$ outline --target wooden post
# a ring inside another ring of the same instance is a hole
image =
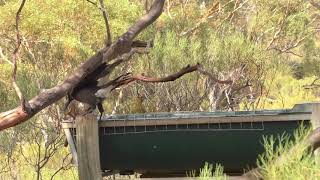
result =
[[[320,103],[314,103],[312,106],[312,110],[311,121],[313,130],[314,130],[320,127]],[[317,164],[320,165],[320,148],[314,151],[315,159]]]
[[[76,116],[76,135],[77,143],[78,165],[78,172],[80,180],[102,180],[101,170],[100,163],[99,142],[98,130],[98,123],[95,116],[91,113],[85,116]]]

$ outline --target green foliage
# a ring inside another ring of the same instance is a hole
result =
[[[199,179],[204,180],[211,179],[213,178],[219,180],[227,180],[227,177],[225,173],[224,175],[224,170],[222,165],[218,164],[216,164],[215,168],[213,165],[207,162],[205,162],[204,167],[199,170],[199,176],[198,174]],[[190,177],[197,177],[196,173],[198,173],[194,170],[187,173],[187,176]]]
[[[304,51],[304,56],[302,62],[303,72],[309,76],[319,76],[320,72],[320,51],[319,42],[317,43],[312,39],[308,39],[304,45],[303,49]]]
[[[172,1],[167,4],[161,17],[144,31],[137,39],[154,40],[154,46],[147,55],[135,55],[131,61],[122,68],[116,69],[110,78],[116,77],[124,71],[130,71],[160,77],[173,73],[189,64],[201,63],[206,70],[220,79],[227,79],[235,70],[243,68],[243,72],[232,86],[237,91],[231,99],[238,99],[236,109],[245,109],[248,103],[252,103],[254,109],[275,108],[290,108],[296,103],[319,100],[319,88],[305,90],[304,86],[312,83],[315,78],[319,77],[320,70],[319,37],[316,31],[319,19],[319,9],[314,8],[309,2],[300,0],[284,1],[275,0],[231,1],[220,1],[216,9],[210,9],[217,1],[205,1],[192,0],[184,2]],[[103,46],[105,35],[105,25],[99,9],[86,1],[58,0],[47,0],[45,1],[27,1],[22,13],[20,27],[23,38],[18,65],[17,82],[26,98],[30,99],[44,89],[52,87],[59,83],[81,63]],[[225,86],[208,82],[208,78],[198,73],[192,73],[172,83],[160,84],[150,84],[136,83],[124,89],[117,113],[137,113],[159,111],[209,110],[211,105],[209,98],[213,88],[216,92]],[[10,60],[15,46],[15,14],[21,2],[10,0],[0,0],[0,47],[5,57],[0,57],[0,112],[5,111],[15,107],[19,102],[11,83],[12,66],[4,59]],[[36,143],[44,144],[42,135],[33,138],[34,133],[39,133],[39,129],[34,129],[35,124],[48,121],[41,115],[37,115],[30,121],[14,128],[0,133],[0,158],[3,163],[9,154],[16,154],[19,177],[23,179],[34,179],[35,173],[34,168],[25,163],[23,157],[19,156],[19,146],[23,147],[29,159],[34,160],[31,153]],[[119,0],[115,1],[105,1],[110,23],[113,40],[127,30],[144,12],[144,1],[132,0]],[[300,166],[288,165],[286,170],[265,164],[271,180],[279,170],[281,179],[291,169],[301,172],[302,166],[311,168],[309,177],[314,178],[313,162],[306,164],[309,156],[305,154]],[[43,169],[43,178],[47,179],[58,168],[61,156],[65,155],[66,150],[60,150]],[[223,176],[223,170],[221,166],[215,168],[207,163],[200,173],[202,177]],[[116,89],[104,104],[107,112],[111,113],[120,93]],[[77,178],[73,169],[58,174],[56,179]],[[228,100],[221,97],[218,109],[223,109]],[[239,90],[238,90],[250,80],[250,87]],[[267,151],[269,157],[280,153],[273,151]],[[292,62],[296,64],[298,68],[292,66]],[[266,143],[267,149],[271,148]]]
[[[288,70],[287,71],[275,74],[273,79],[267,80],[266,85],[269,89],[266,90],[266,95],[260,99],[262,109],[266,108],[267,109],[292,108],[298,102],[302,103],[303,102],[315,102],[320,100],[316,94],[318,90],[309,89],[305,89],[304,86],[311,84],[315,77],[309,77],[302,79],[296,79],[291,76]]]
[[[29,143],[24,143],[19,145],[22,147],[15,149],[17,150],[12,152],[11,156],[15,159],[15,163],[9,167],[5,166],[8,160],[7,154],[3,153],[0,154],[0,161],[2,164],[0,167],[3,167],[2,171],[5,171],[0,173],[0,179],[12,179],[15,177],[19,179],[25,179],[27,180],[36,179],[37,174],[35,170],[36,167],[29,163],[35,163],[36,159],[36,150],[38,147],[36,143],[28,144]],[[41,170],[41,179],[46,180],[50,180],[53,175],[58,169],[62,164],[62,158],[68,153],[66,148],[60,148],[54,156],[50,158],[50,160],[46,166]],[[54,176],[54,179],[63,179],[78,180],[78,173],[76,167],[67,167],[67,169],[61,171]],[[23,152],[23,157],[22,155]]]
[[[190,64],[198,62],[204,64],[212,71],[223,72],[227,72],[242,65],[250,65],[250,69],[254,68],[254,63],[259,66],[262,66],[270,61],[272,55],[267,52],[264,52],[264,50],[247,39],[242,33],[226,28],[225,32],[216,31],[211,29],[207,29],[203,30],[202,35],[195,37],[179,37],[176,32],[169,30],[157,33],[155,39],[155,46],[151,53],[152,67],[160,67],[159,71],[166,70],[173,70],[178,68],[180,64]]]
[[[39,88],[48,88],[56,84],[58,79],[53,78],[54,74],[51,77],[50,74],[52,72],[46,72],[37,70],[36,67],[26,64],[19,64],[17,74],[17,83],[26,98],[30,99],[39,93]],[[1,81],[0,82],[0,95],[1,93],[0,99],[4,101],[1,101],[7,103],[0,103],[0,110],[3,111],[13,108],[19,103],[19,99],[15,92],[11,83],[12,76],[12,66],[9,64],[0,64],[0,68],[3,73],[0,76]]]
[[[258,160],[257,160],[259,171],[264,179],[268,180],[283,179],[320,179],[319,170],[314,155],[306,148],[305,144],[301,143],[303,139],[305,139],[311,131],[309,127],[308,129],[305,125],[301,124],[292,137],[288,136],[287,134],[283,134],[277,137],[272,136],[263,138],[263,143],[265,150],[265,152],[259,156]],[[199,179],[227,179],[226,175],[223,172],[223,167],[220,165],[218,163],[214,169],[213,164],[205,163],[204,167],[200,169]],[[196,177],[196,172],[194,171],[188,174],[189,177]]]
[[[303,126],[299,126],[301,127],[296,131],[294,138],[290,138],[284,135],[280,137],[272,137],[264,138],[265,153],[259,158],[259,166],[262,170],[262,172],[264,179],[320,179],[319,170],[315,162],[313,154],[306,150],[305,144],[300,143],[308,134],[311,131]],[[282,157],[280,162],[279,157]]]
[[[254,1],[256,9],[257,14],[252,17],[252,21],[249,21],[249,30],[252,36],[259,41],[263,42],[264,46],[270,49],[291,49],[291,46],[300,40],[304,38],[313,34],[314,30],[313,26],[310,26],[314,20],[314,11],[310,8],[310,4],[307,2],[299,0],[287,1],[260,1]]]
[[[224,35],[218,34],[211,35],[209,39],[209,43],[207,53],[206,64],[212,65],[209,69],[215,68],[217,72],[226,71],[231,70],[237,68],[242,65],[250,66],[247,70],[254,71],[258,71],[257,67],[261,67],[271,59],[268,53],[265,52],[260,48],[255,45],[251,42],[246,39],[242,34],[235,32],[233,33],[228,33]]]
[[[216,165],[214,169],[213,165],[206,162],[203,168],[201,169],[200,170],[199,179],[212,179],[213,177],[218,180],[225,180],[227,179],[226,174],[223,173],[223,167],[219,164]]]
[[[71,48],[81,43],[89,45],[88,43],[94,43],[98,40],[104,39],[105,29],[104,22],[99,9],[86,1],[69,1],[71,0],[63,1],[49,0],[47,1],[33,1],[27,2],[25,8],[23,9],[22,22],[22,27],[21,27],[23,34],[32,35],[33,38],[44,40],[51,40],[64,42],[66,46]],[[130,24],[132,24],[142,12],[141,7],[126,0],[121,0],[116,2],[106,1],[106,8],[111,19],[110,24],[114,37],[118,36],[126,30]],[[0,16],[2,27],[5,28],[11,27],[10,31],[13,31],[14,14],[18,6],[18,2],[11,2],[0,8],[1,15]],[[9,29],[5,29],[7,34]]]
[[[105,34],[105,25],[99,9],[86,1],[62,1],[51,0],[47,1],[28,1],[23,10],[21,18],[21,34],[25,39],[27,44],[22,44],[21,53],[21,63],[18,64],[18,83],[27,99],[34,96],[42,89],[52,87],[62,80],[68,74],[82,61],[94,52],[103,45]],[[106,7],[109,15],[112,34],[114,38],[120,35],[142,14],[142,8],[138,4],[134,4],[127,0],[123,0],[114,2],[106,1]],[[15,36],[14,20],[16,11],[19,5],[19,1],[6,1],[5,5],[0,7],[0,47],[3,48],[4,55],[10,60],[11,55],[10,48],[4,48],[13,44],[12,39],[14,40]],[[18,99],[11,85],[10,76],[12,70],[10,65],[0,63],[1,79],[0,86],[1,102],[8,102],[6,103],[0,103],[0,110],[3,111],[12,108],[18,103]]]

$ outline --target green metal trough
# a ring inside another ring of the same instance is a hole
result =
[[[205,162],[222,164],[226,171],[239,173],[246,169],[255,167],[258,155],[264,152],[263,143],[263,136],[276,136],[284,134],[292,136],[294,132],[301,124],[308,125],[310,124],[312,104],[300,104],[291,109],[254,111],[220,112],[185,112],[118,115],[104,116],[99,123],[99,138],[101,170],[108,171],[125,173],[136,172],[147,174],[151,173],[158,174],[164,173],[171,174],[184,173],[191,170],[197,170],[204,166]],[[63,125],[73,138],[68,138],[69,144],[74,142],[75,136],[75,127],[74,123],[70,121],[65,121]]]

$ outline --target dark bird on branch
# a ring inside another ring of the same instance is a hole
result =
[[[67,101],[64,108],[64,112],[67,109],[72,100],[76,100],[80,102],[88,104],[89,106],[86,113],[92,112],[97,106],[100,113],[100,120],[102,116],[104,111],[102,104],[102,103],[105,98],[105,94],[104,96],[103,92],[109,91],[105,89],[111,85],[111,83],[108,83],[104,85],[100,86],[98,85],[99,79],[104,77],[112,72],[113,69],[124,61],[125,60],[118,60],[111,64],[103,63],[97,68],[92,72],[85,77],[84,80],[79,83],[72,91],[68,93],[67,97]],[[145,48],[154,46],[152,41],[148,42],[138,40],[134,40],[136,41],[133,41],[131,47],[134,48]],[[116,83],[114,82],[117,80],[121,80],[118,78],[110,82]],[[100,58],[102,58],[102,54],[99,54]]]
[[[92,72],[85,77],[78,85],[69,92],[67,96],[67,101],[64,109],[65,111],[72,100],[76,100],[83,103],[89,105],[88,109],[83,113],[91,113],[97,106],[100,113],[100,117],[99,119],[100,121],[104,111],[102,104],[107,95],[113,90],[123,85],[125,85],[135,81],[139,81],[153,83],[166,82],[173,81],[188,73],[199,70],[201,66],[199,63],[193,66],[189,65],[183,68],[178,72],[165,77],[157,78],[151,77],[147,77],[143,75],[133,75],[129,73],[124,74],[102,85],[99,85],[99,79],[111,73],[114,68],[125,61],[125,58],[121,59],[121,58],[110,64],[103,63],[97,68]],[[131,47],[150,47],[150,43],[148,43],[141,41],[134,41]],[[102,59],[102,54],[100,54],[100,55]],[[127,58],[131,57],[129,55]]]

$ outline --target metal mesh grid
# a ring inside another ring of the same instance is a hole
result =
[[[228,123],[214,123],[200,124],[195,123],[189,124],[161,125],[157,125],[131,126],[123,126],[105,127],[101,127],[99,128],[103,128],[103,135],[125,134],[142,133],[162,132],[183,131],[254,131],[252,130],[259,131],[264,130],[264,123],[262,120],[261,122],[257,122],[233,123],[232,122]],[[122,120],[125,121],[127,120]]]
[[[187,111],[173,112],[161,112],[142,114],[130,114],[112,115],[108,115],[102,116],[101,120],[103,121],[118,120],[150,120],[173,119],[177,119],[198,118],[219,117],[233,117],[237,116],[248,117],[258,115],[274,115],[299,113],[301,112],[296,112],[291,109],[284,109],[280,110],[274,110],[252,111],[238,111],[226,112],[222,111],[208,112]]]
[[[138,133],[163,132],[176,131],[254,131],[260,131],[265,129],[263,121],[257,121],[255,120],[257,116],[268,116],[306,113],[306,111],[297,108],[295,109],[267,110],[253,111],[240,111],[226,112],[222,111],[210,112],[189,112],[191,111],[183,112],[162,112],[143,114],[135,114],[113,115],[103,116],[101,120],[102,122],[106,122],[109,124],[107,127],[103,127],[103,135]],[[223,118],[225,117],[242,117],[247,120],[244,122],[235,122],[229,121],[219,122],[209,122],[206,124],[202,122],[198,124],[198,120],[204,118]],[[162,120],[170,120],[168,124],[156,124]],[[181,120],[189,120],[192,119],[189,124],[184,124],[181,122],[187,122]],[[136,125],[136,122],[139,122],[139,126]],[[113,124],[114,126],[110,125]]]
[[[188,111],[174,112],[162,112],[142,114],[133,114],[111,115],[103,116],[100,122],[99,135],[115,135],[122,134],[145,133],[161,132],[182,131],[224,131],[261,131],[265,129],[263,118],[257,121],[257,117],[266,116],[272,117],[280,115],[297,115],[310,114],[311,111],[300,105],[292,109],[271,110],[253,111],[215,112],[192,112]],[[70,128],[72,136],[75,138],[76,134],[75,128]],[[239,122],[238,117],[242,117],[245,122]],[[68,127],[75,127],[74,122],[68,122],[74,124]],[[309,117],[299,116],[305,120]]]

